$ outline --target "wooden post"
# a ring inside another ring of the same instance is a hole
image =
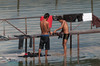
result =
[[[5,22],[3,22],[3,36],[5,36]]]
[[[19,10],[20,0],[17,0],[17,7],[18,17],[19,15]]]
[[[55,7],[56,10],[57,8],[58,0],[56,0]]]
[[[77,59],[79,65],[79,34],[77,34],[77,44],[78,42],[77,49]]]
[[[33,53],[35,53],[35,37],[33,37]]]
[[[72,56],[72,35],[70,33],[70,56]],[[70,22],[70,31],[72,31],[72,22]]]
[[[27,36],[27,18],[25,18],[25,32]],[[27,37],[25,40],[25,53],[27,53]]]
[[[91,11],[93,15],[93,0],[91,0]]]
[[[91,12],[93,15],[93,0],[91,0]],[[91,22],[91,30],[92,28],[92,20]]]

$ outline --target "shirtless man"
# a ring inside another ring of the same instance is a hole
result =
[[[57,28],[59,29],[54,30],[54,33],[57,33],[55,32],[61,29],[63,30],[61,32],[65,33],[64,34],[63,40],[62,44],[64,49],[64,55],[66,55],[66,51],[67,49],[66,44],[69,36],[68,32],[69,34],[69,30],[67,22],[64,20],[63,19],[60,15],[58,18],[58,21],[61,23],[61,27]]]
[[[44,16],[44,21],[43,19],[40,23],[41,33],[42,34],[40,38],[39,51],[39,56],[40,58],[41,49],[43,49],[44,47],[45,44],[45,55],[47,57],[48,50],[50,49],[50,45],[49,32],[50,32],[49,23],[47,21],[49,17],[49,14],[47,12]]]

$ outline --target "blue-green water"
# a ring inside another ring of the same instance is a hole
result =
[[[36,66],[34,65],[39,66],[39,65],[42,66],[100,66],[100,45],[100,33],[96,34],[88,34],[80,35],[80,48],[79,59],[77,56],[77,35],[73,35],[73,41],[72,58],[70,55],[70,42],[68,39],[67,48],[67,56],[66,58],[61,55],[62,53],[63,55],[62,39],[58,39],[58,37],[52,37],[50,38],[51,48],[49,51],[49,54],[51,54],[51,56],[48,56],[46,60],[45,57],[41,57],[41,59],[39,62],[38,57],[34,58],[26,58],[28,59],[17,57],[24,52],[24,48],[23,50],[18,50],[18,40],[2,41],[0,41],[0,66]],[[41,16],[48,12],[49,13],[52,15],[58,15],[76,13],[90,13],[91,11],[91,0],[20,0],[19,7],[18,9],[17,4],[17,0],[0,0],[0,19],[10,18],[23,17]],[[40,33],[39,20],[39,18],[34,18],[36,19],[29,19],[27,20],[28,24],[28,34],[35,34]],[[7,38],[8,36],[13,37],[13,35],[17,35],[22,34],[16,30],[11,26],[5,22],[2,23],[0,23],[0,35],[3,35],[3,25],[5,25],[6,34]],[[21,20],[7,20],[11,23],[20,29],[24,32],[25,32],[25,20],[23,19]],[[94,14],[100,18],[100,0],[95,0],[94,3]],[[84,22],[76,29],[74,30],[85,30],[90,29],[90,22]],[[53,21],[53,23],[51,31],[55,30],[56,28],[60,27],[60,23],[56,21]],[[36,38],[35,41],[35,48],[36,52],[38,52],[39,38]],[[73,28],[80,23],[76,22],[74,23],[73,24]],[[29,48],[28,46],[28,51],[32,52],[32,48]],[[43,55],[45,53],[44,50],[42,51]],[[96,29],[94,26],[93,29]],[[70,25],[69,22],[68,25]],[[2,22],[1,20],[0,22]],[[99,29],[98,27],[97,29]]]

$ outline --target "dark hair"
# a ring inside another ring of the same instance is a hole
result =
[[[63,19],[62,16],[58,16],[57,19],[58,21]]]
[[[45,13],[44,17],[45,19],[49,17],[50,16],[49,13]]]

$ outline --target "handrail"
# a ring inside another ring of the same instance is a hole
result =
[[[28,18],[26,19],[36,18],[40,18],[42,16],[36,16],[32,17],[22,17],[16,18],[12,18],[0,19],[1,20],[12,20],[20,19],[24,19]]]
[[[100,33],[100,29],[92,29],[88,30],[77,30],[71,31],[68,33],[72,35],[83,34],[88,34],[92,33],[90,34],[95,33]],[[41,36],[43,34],[32,34],[34,35],[29,35],[36,38]],[[56,33],[52,35],[49,36],[59,36],[59,32]],[[17,34],[16,36],[18,36]]]
[[[88,34],[92,33],[90,34],[95,33],[100,33],[100,29],[92,29],[88,30],[77,30],[71,31],[68,33],[72,35],[81,34]],[[35,34],[33,35],[29,35],[36,38],[41,36],[41,34]],[[58,36],[59,32],[55,33],[57,34],[51,35],[49,36]],[[10,40],[15,40],[19,38],[17,38],[7,38]],[[0,39],[1,42],[3,39]],[[18,36],[20,35],[16,35],[14,36]]]

